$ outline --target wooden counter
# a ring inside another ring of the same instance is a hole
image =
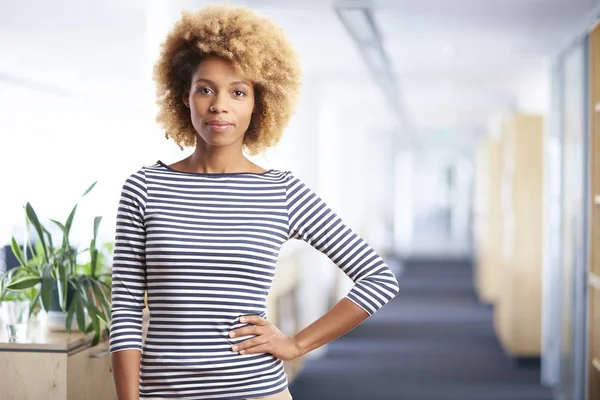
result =
[[[0,333],[0,399],[8,400],[116,400],[108,352],[107,336],[98,346],[90,347],[92,335],[46,332],[36,321],[29,325],[27,342],[19,343],[8,343],[4,327]]]

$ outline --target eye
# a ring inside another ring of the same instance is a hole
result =
[[[206,87],[201,87],[203,88],[198,88],[197,92],[201,94],[209,94],[213,91],[211,89]]]
[[[234,96],[238,97],[242,97],[246,95],[246,93],[244,91],[240,90],[236,90],[233,92]]]

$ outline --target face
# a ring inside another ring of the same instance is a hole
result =
[[[218,57],[211,56],[203,59],[192,77],[189,93],[184,96],[184,102],[189,107],[192,123],[201,140],[207,145],[211,147],[242,146],[244,135],[249,126],[254,108],[254,92],[252,83],[236,75],[233,67],[229,61]]]

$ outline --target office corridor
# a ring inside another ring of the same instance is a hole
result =
[[[539,385],[539,366],[518,366],[504,354],[494,334],[492,309],[477,302],[473,289],[471,266],[468,262],[407,262],[400,278],[400,295],[377,314],[362,325],[332,344],[324,358],[308,363],[290,387],[295,400],[325,400],[329,399],[368,400],[551,400],[551,391]]]

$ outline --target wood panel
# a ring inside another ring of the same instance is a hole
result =
[[[600,399],[600,340],[598,340],[598,335],[600,324],[600,289],[594,286],[589,289],[590,299],[590,321],[589,319],[590,333],[589,360],[589,393],[588,400],[596,400]],[[600,277],[594,276],[600,281]]]
[[[116,400],[110,362],[107,351],[109,342],[105,341],[94,348],[87,347],[70,353],[53,350],[35,349],[28,351],[0,351],[0,400],[27,400],[31,399],[68,400]]]
[[[90,348],[68,357],[67,374],[67,400],[116,400],[116,394],[113,383],[112,371],[110,361],[108,354],[108,343],[102,343],[100,345]]]
[[[483,297],[482,288],[482,284],[485,274],[484,272],[486,264],[486,238],[488,230],[488,225],[486,220],[486,216],[488,208],[488,197],[487,195],[489,182],[488,175],[489,163],[488,146],[489,138],[478,143],[475,150],[473,185],[473,230],[474,252],[473,285],[478,299],[483,302],[487,302]]]
[[[67,353],[17,352],[1,351],[0,356],[0,398],[4,400],[49,399],[67,399],[67,394]]]
[[[501,246],[502,222],[501,189],[503,162],[503,136],[487,138],[482,144],[478,155],[477,170],[477,212],[476,216],[477,246],[476,251],[477,257],[474,281],[478,299],[484,303],[492,304],[497,300],[499,289],[498,281],[501,270],[500,256]]]
[[[590,243],[591,252],[589,270],[589,298],[588,303],[589,314],[588,325],[589,329],[588,336],[589,343],[588,370],[588,400],[600,400],[600,200],[600,63],[600,25],[596,25],[590,34],[589,46],[590,72],[590,92],[591,102],[590,106],[591,118],[591,152],[590,156],[591,164],[591,182],[592,186],[590,202],[591,218],[592,223]]]
[[[513,196],[515,213],[513,223],[513,233],[514,259],[516,268],[514,278],[516,307],[519,309],[515,316],[516,333],[515,352],[521,355],[539,355],[541,351],[541,303],[543,234],[543,118],[534,116],[529,116],[519,122],[523,125],[520,128],[521,134],[516,142],[516,168],[514,180],[515,187]]]
[[[538,357],[541,352],[541,305],[543,230],[542,214],[543,178],[543,117],[534,115],[515,115],[510,120],[505,133],[504,171],[502,188],[503,216],[502,245],[502,262],[498,282],[500,290],[494,316],[496,333],[506,352],[516,357]]]

